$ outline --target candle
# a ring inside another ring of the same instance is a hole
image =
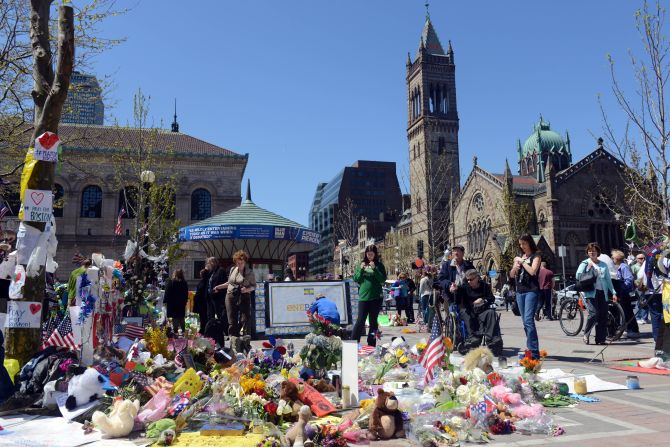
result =
[[[576,394],[583,395],[587,394],[587,386],[586,379],[583,377],[576,377],[574,381],[574,390]]]
[[[627,376],[626,384],[628,389],[640,389],[640,385],[638,376],[630,375],[632,376]]]
[[[499,369],[505,369],[508,367],[507,358],[503,356],[502,356],[498,358],[498,363]]]
[[[348,385],[343,385],[342,388],[342,408],[345,409],[350,407],[351,405],[351,397],[350,386]]]

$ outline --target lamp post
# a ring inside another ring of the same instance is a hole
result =
[[[145,191],[144,195],[145,199],[144,208],[144,225],[142,229],[143,235],[143,247],[144,251],[148,254],[148,245],[149,241],[148,232],[149,230],[148,225],[150,210],[150,189],[152,185],[155,181],[155,173],[150,170],[143,170],[140,175],[140,179],[143,185]]]

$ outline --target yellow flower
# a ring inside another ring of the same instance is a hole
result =
[[[408,358],[404,355],[400,357],[399,361],[402,365],[403,364],[408,362]]]
[[[422,351],[426,349],[427,345],[427,343],[423,342],[419,342],[421,343],[417,343],[416,347],[418,351]]]
[[[288,370],[286,368],[282,368],[282,370],[280,372],[283,377],[287,379],[289,378]]]
[[[395,353],[396,357],[400,358],[401,357],[404,355],[404,351],[401,349],[397,349]]]

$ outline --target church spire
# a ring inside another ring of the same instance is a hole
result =
[[[177,102],[175,97],[174,108],[174,118],[171,127],[172,132],[178,133],[179,131],[179,125],[177,121]]]
[[[444,50],[434,29],[430,18],[429,7],[429,3],[426,3],[426,18],[420,41],[419,52],[424,48],[428,54],[437,55],[445,55]]]

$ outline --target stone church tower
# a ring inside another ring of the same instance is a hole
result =
[[[445,52],[427,14],[418,50],[413,62],[408,52],[406,84],[408,97],[408,123],[407,134],[409,145],[409,159],[413,238],[416,242],[417,253],[432,261],[440,257],[447,243],[449,223],[451,196],[457,196],[460,188],[460,177],[458,135],[459,125],[456,96],[454,53],[450,42]]]

